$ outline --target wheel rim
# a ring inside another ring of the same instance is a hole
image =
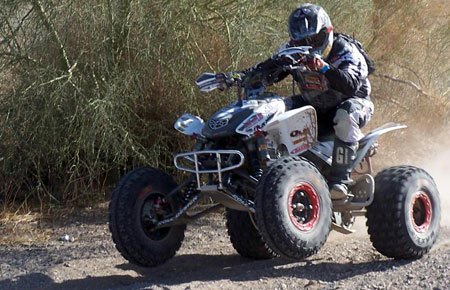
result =
[[[320,201],[319,196],[315,190],[310,184],[302,182],[298,184],[290,191],[288,201],[288,210],[290,219],[292,223],[295,227],[301,231],[306,232],[312,230],[317,223],[319,219],[320,205]]]
[[[421,192],[416,193],[413,198],[411,202],[410,211],[410,218],[415,231],[419,233],[426,232],[430,226],[431,222],[432,214],[432,206],[430,198],[425,192],[419,191]]]
[[[140,215],[140,219],[142,228],[146,236],[150,239],[155,241],[159,241],[165,238],[169,233],[171,227],[166,227],[155,230],[154,231],[155,223],[161,220],[173,211],[170,205],[165,199],[163,194],[159,193],[150,193],[145,199],[142,204]]]

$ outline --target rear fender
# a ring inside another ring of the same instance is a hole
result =
[[[352,168],[358,165],[363,159],[372,146],[380,136],[391,131],[406,128],[408,127],[406,125],[392,122],[383,125],[373,130],[363,137],[359,142],[359,149],[357,155],[357,157],[354,162]]]

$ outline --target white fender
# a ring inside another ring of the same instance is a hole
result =
[[[269,147],[272,147],[279,150],[282,145],[286,146],[289,155],[298,155],[307,150],[317,142],[317,117],[315,109],[311,106],[304,106],[304,107],[288,111],[271,119],[263,129],[267,134],[268,143]]]

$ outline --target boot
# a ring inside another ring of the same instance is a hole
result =
[[[335,138],[333,150],[332,162],[332,166],[330,170],[329,181],[329,185],[331,197],[334,200],[345,199],[348,195],[348,190],[347,185],[352,182],[351,176],[352,166],[354,161],[356,157],[356,153],[358,146],[358,142],[352,143],[347,143],[337,138]]]

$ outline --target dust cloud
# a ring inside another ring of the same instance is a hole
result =
[[[441,204],[441,225],[445,227],[450,227],[450,149],[447,149],[442,152],[436,151],[431,162],[423,165],[423,168],[432,176],[436,183],[440,194]]]

